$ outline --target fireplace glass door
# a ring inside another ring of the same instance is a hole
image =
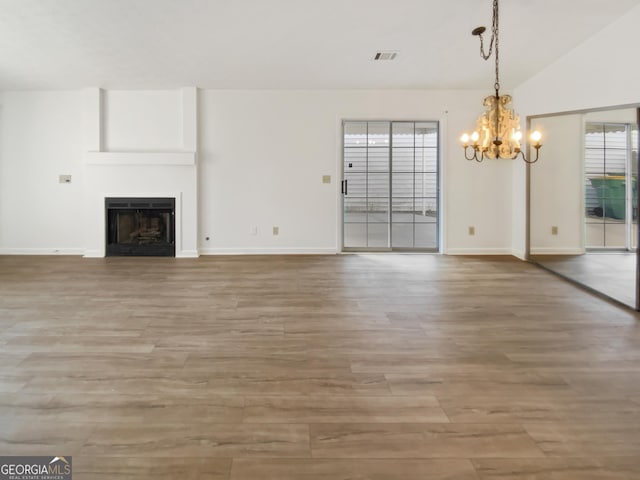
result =
[[[136,199],[107,198],[106,203],[107,231],[107,243],[106,252],[107,256],[127,255],[140,256],[175,256],[175,199],[169,198]]]

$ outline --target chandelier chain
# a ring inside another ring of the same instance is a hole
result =
[[[492,29],[492,35],[489,47],[489,49],[487,53],[485,53],[484,48],[484,39],[481,33],[479,36],[480,40],[480,51],[481,55],[484,60],[488,60],[490,57],[493,51],[494,44],[495,38],[495,34],[493,28]],[[495,12],[495,8],[494,6],[494,10]]]
[[[495,46],[495,80],[494,87],[497,97],[500,88],[499,73],[499,17],[498,0],[493,0],[492,31],[491,39],[489,45],[489,50],[485,54],[484,41],[482,34],[479,35],[480,39],[480,50],[481,56],[484,60],[488,60],[491,56]]]
[[[500,83],[499,78],[499,17],[498,0],[493,0],[493,8],[492,41],[495,37],[495,82],[494,87],[496,91],[496,96],[499,96]]]

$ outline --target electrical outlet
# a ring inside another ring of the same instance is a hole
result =
[[[468,228],[468,232],[469,236],[474,236],[475,234],[475,227],[473,226],[469,226]]]
[[[250,230],[250,234],[254,236],[256,236],[258,232],[257,226],[252,226]]]
[[[552,226],[551,229],[551,234],[554,235],[558,235],[558,226]]]
[[[274,226],[273,229],[273,235],[275,236],[279,235],[279,228],[278,226]]]
[[[331,182],[331,176],[329,175],[323,175],[322,179],[322,183],[326,184],[330,184]]]

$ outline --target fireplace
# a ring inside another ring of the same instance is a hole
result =
[[[175,198],[105,198],[106,231],[106,256],[175,256]]]

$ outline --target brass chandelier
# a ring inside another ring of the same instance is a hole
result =
[[[535,150],[535,159],[527,159],[521,147],[522,133],[520,129],[520,118],[513,110],[508,108],[513,98],[509,95],[500,95],[499,66],[499,13],[498,0],[493,0],[493,9],[492,32],[488,53],[485,53],[483,34],[487,29],[483,26],[473,29],[472,34],[480,38],[480,52],[483,59],[488,61],[495,48],[495,94],[485,98],[483,104],[488,109],[478,118],[476,128],[471,135],[466,133],[461,136],[460,140],[464,149],[466,159],[481,162],[486,158],[494,159],[499,158],[514,159],[520,156],[526,163],[535,163],[538,159],[541,136],[540,132],[534,130],[529,137],[529,143]]]

